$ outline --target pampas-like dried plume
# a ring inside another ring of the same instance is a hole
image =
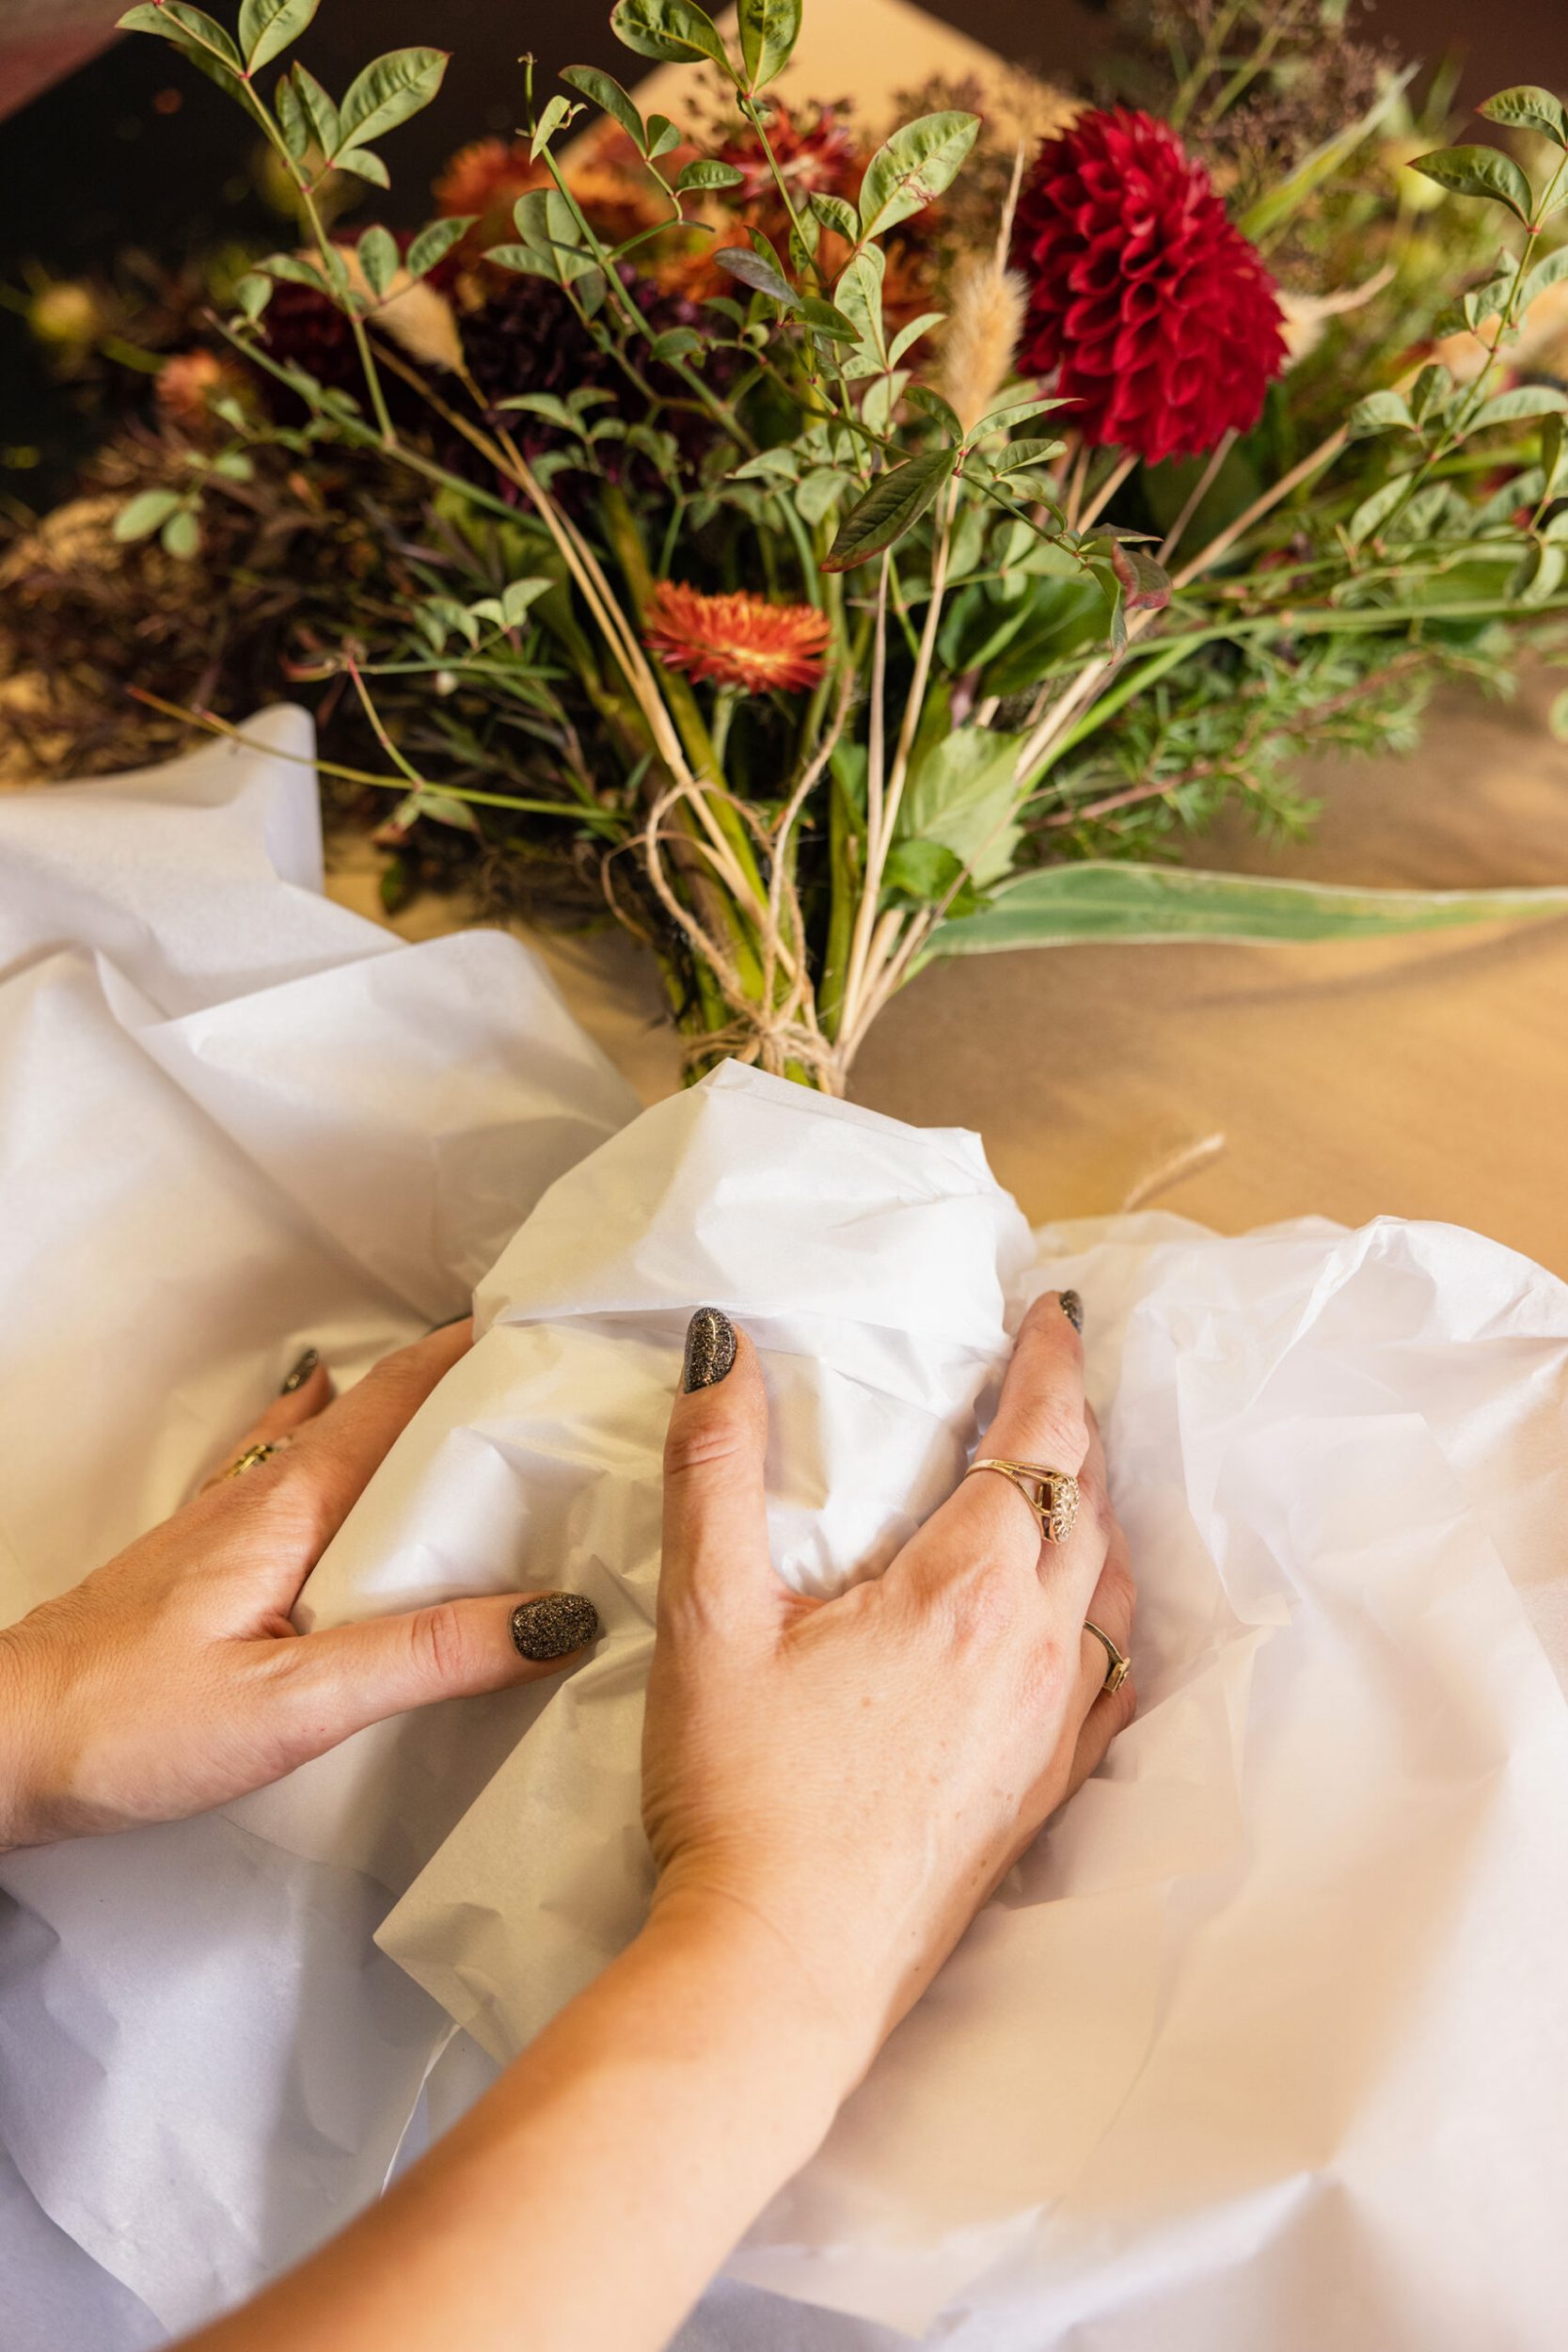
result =
[[[1025,310],[1026,291],[1022,278],[992,256],[969,258],[955,273],[936,388],[958,415],[966,435],[997,403],[997,396],[1011,376]]]

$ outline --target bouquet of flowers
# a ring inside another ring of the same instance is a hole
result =
[[[150,587],[198,564],[289,677],[319,686],[325,736],[350,714],[381,764],[322,763],[348,793],[379,797],[378,831],[404,878],[441,842],[467,858],[600,890],[659,960],[694,1072],[727,1053],[836,1091],[879,1009],[933,955],[1089,936],[1307,936],[1517,913],[1512,897],[1425,899],[1198,874],[1150,855],[1240,791],[1267,821],[1298,821],[1287,764],[1306,744],[1409,742],[1429,683],[1447,669],[1495,679],[1568,608],[1567,393],[1538,354],[1567,272],[1568,114],[1544,89],[1509,89],[1481,110],[1513,144],[1422,147],[1404,76],[1342,42],[1315,110],[1301,79],[1341,0],[1171,0],[1142,61],[1145,103],[1095,106],[1043,91],[1022,134],[936,102],[869,149],[845,110],[770,96],[799,35],[801,0],[742,0],[733,41],[692,0],[617,0],[612,27],[635,56],[697,68],[696,112],[683,128],[595,67],[570,68],[519,136],[457,155],[417,234],[333,225],[326,189],[388,183],[382,143],[437,93],[446,58],[429,47],[377,57],[337,97],[288,55],[318,0],[244,0],[233,35],[188,0],[143,0],[121,24],[169,41],[242,107],[295,193],[304,239],[243,274],[210,342],[165,370],[163,433],[119,471],[117,535],[145,548]],[[217,657],[187,704],[211,726],[240,691]]]

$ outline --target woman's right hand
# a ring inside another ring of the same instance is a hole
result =
[[[968,1477],[879,1578],[821,1603],[795,1596],[771,1569],[765,1516],[766,1398],[754,1350],[713,1309],[694,1317],[687,1378],[708,1376],[676,1399],[666,1451],[664,1564],[644,1739],[644,1819],[660,1874],[654,1913],[742,1915],[764,1931],[797,1993],[841,2026],[847,2079],[854,2079],[951,1950],[975,1912],[1051,1813],[1093,1771],[1134,1710],[1132,1683],[1106,1693],[1107,1651],[1084,1627],[1091,1617],[1125,1652],[1135,1601],[1123,1534],[1108,1502],[1103,1454],[1085,1405],[1080,1337],[1054,1292],[1036,1301],[1023,1323],[984,1451],[1078,1473],[1083,1503],[1069,1541],[1046,1545],[1024,1497],[1002,1475]]]

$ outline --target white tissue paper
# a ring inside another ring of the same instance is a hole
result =
[[[257,751],[220,745],[135,775],[0,797],[0,1623],[65,1587],[180,1503],[261,1411],[307,1343],[318,1344],[341,1381],[467,1303],[472,1284],[546,1184],[636,1110],[635,1099],[573,1022],[536,959],[505,934],[476,931],[414,947],[325,900],[309,719],[285,707],[248,723]],[[388,1889],[280,1851],[222,1817],[0,1860],[0,2340],[10,2352],[141,2345],[235,2297],[378,2186],[417,2096],[431,2039],[431,2004],[369,1942]]]
[[[1228,1241],[1165,1216],[1028,1232],[970,1136],[911,1129],[731,1066],[615,1134],[622,1100],[545,996],[453,995],[406,1036],[359,968],[323,1060],[292,1014],[226,1053],[153,1046],[189,1005],[113,1023],[182,1107],[120,1170],[87,1109],[48,1132],[41,1059],[0,1075],[47,1168],[7,1245],[40,1273],[49,1375],[1,1506],[20,1605],[81,1570],[87,1524],[156,1516],[255,1408],[256,1366],[317,1335],[310,1299],[337,1297],[352,1369],[411,1311],[420,1237],[463,1234],[471,1168],[489,1168],[479,1221],[500,1219],[509,1158],[466,1137],[463,1077],[476,1023],[492,1070],[526,1064],[535,1024],[552,1045],[559,1176],[480,1285],[481,1337],[398,1444],[306,1587],[300,1620],[319,1624],[525,1581],[588,1592],[606,1623],[595,1655],[565,1680],[384,1725],[214,1820],[0,1864],[16,1906],[0,1939],[0,2228],[84,2342],[135,2351],[245,2290],[372,2194],[421,2115],[451,2113],[634,1932],[649,1886],[637,1805],[637,1743],[657,1572],[659,1451],[688,1313],[707,1301],[741,1319],[760,1348],[772,1407],[769,1518],[777,1570],[811,1593],[877,1570],[960,1474],[1030,1295],[1072,1280],[1088,1305],[1089,1375],[1139,1575],[1138,1723],[986,1910],[802,2174],[760,2219],[682,2337],[683,2352],[883,2352],[921,2332],[961,2352],[1456,2352],[1555,2343],[1568,2289],[1568,2043],[1560,1957],[1568,1922],[1567,1292],[1535,1266],[1463,1232],[1383,1220],[1357,1233],[1313,1222]],[[198,1131],[214,1152],[198,1198],[217,1233],[264,1198],[273,1324],[234,1314],[233,1245],[203,1250],[167,1202]],[[378,1005],[385,1051],[408,1049],[426,1120],[453,1073],[439,1152],[395,1133],[391,1162],[424,1178],[417,1219],[380,1139],[403,1094],[343,1093]],[[298,1159],[360,1169],[354,1202],[298,1202]],[[290,1099],[293,1146],[275,1166],[267,1090]],[[7,1334],[8,1405],[34,1375]],[[110,1444],[113,1401],[129,1402],[135,1447]],[[239,917],[221,926],[233,970],[246,954]],[[72,1425],[71,1369],[94,1406]]]

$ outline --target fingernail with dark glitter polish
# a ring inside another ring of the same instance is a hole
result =
[[[687,1334],[683,1372],[683,1390],[689,1393],[719,1384],[724,1379],[736,1361],[736,1337],[734,1326],[722,1311],[713,1307],[701,1307],[692,1315]]]
[[[515,1646],[523,1658],[534,1661],[546,1661],[565,1656],[595,1640],[601,1626],[596,1607],[584,1596],[568,1592],[545,1594],[520,1604],[511,1614],[511,1632]]]
[[[1074,1289],[1067,1289],[1061,1294],[1060,1302],[1063,1312],[1081,1335],[1084,1327],[1084,1307],[1079,1294]]]
[[[317,1348],[309,1347],[301,1356],[282,1382],[279,1393],[285,1395],[295,1392],[307,1383],[321,1361]]]

